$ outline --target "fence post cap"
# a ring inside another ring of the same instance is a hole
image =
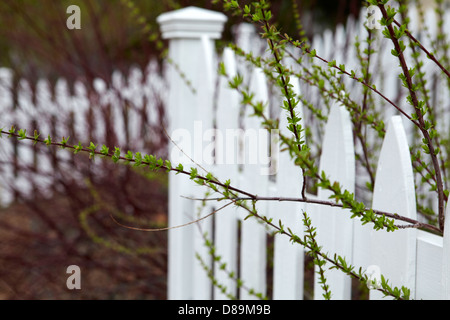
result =
[[[201,38],[202,36],[206,36],[212,39],[217,39],[221,38],[222,31],[227,20],[227,18],[223,13],[200,8],[192,6],[161,14],[157,19],[158,24],[159,23],[163,39],[184,38]]]

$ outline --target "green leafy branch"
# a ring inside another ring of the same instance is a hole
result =
[[[213,258],[213,263],[219,265],[218,271],[226,274],[228,278],[235,282],[237,290],[242,289],[246,291],[250,295],[254,296],[259,299],[267,301],[268,297],[262,293],[256,291],[252,288],[247,287],[242,279],[238,277],[235,271],[229,271],[228,268],[227,263],[222,261],[222,257],[217,254],[217,250],[212,241],[207,238],[207,233],[202,233],[205,245],[208,249],[208,254]],[[213,285],[219,289],[226,297],[232,300],[237,300],[237,297],[230,292],[228,292],[228,288],[224,284],[220,283],[214,275],[213,269],[209,267],[202,257],[196,252],[196,257],[199,261],[210,279]]]
[[[189,172],[184,170],[181,164],[175,167],[172,166],[169,160],[158,159],[151,155],[143,155],[138,152],[134,154],[130,151],[122,156],[120,149],[116,147],[112,153],[105,145],[99,151],[96,144],[90,142],[89,147],[85,147],[80,144],[76,145],[70,145],[65,137],[59,142],[52,141],[51,137],[44,139],[39,138],[38,133],[33,136],[26,136],[23,131],[16,132],[15,127],[8,131],[1,130],[1,134],[6,134],[10,137],[21,138],[21,140],[30,140],[36,143],[40,143],[50,146],[56,146],[65,149],[70,149],[77,153],[83,152],[88,154],[92,160],[97,156],[111,158],[115,163],[122,161],[127,164],[133,164],[133,166],[146,167],[152,170],[163,170],[189,176],[191,180],[200,185],[209,187],[214,191],[222,195],[221,201],[227,199],[237,206],[250,212],[246,218],[254,217],[264,223],[269,227],[275,228],[278,233],[289,236],[291,240],[311,250],[312,248],[309,244],[293,234],[289,229],[285,230],[282,224],[278,226],[272,223],[272,219],[259,215],[254,204],[258,201],[269,200],[244,191],[232,186],[230,180],[223,183],[219,181],[210,173],[205,176],[199,175],[196,168],[192,168]],[[330,258],[323,253],[317,253],[324,259],[344,272],[365,282],[365,280],[362,274],[358,275],[341,263]],[[277,201],[295,201],[317,203],[333,206],[337,206],[332,202],[309,200],[302,198],[293,199],[280,197]],[[382,215],[382,220],[375,224],[374,228],[382,228],[385,226],[389,229],[393,229],[393,224]],[[242,194],[252,198],[252,207],[247,206],[246,200],[238,198],[236,194]],[[87,215],[97,210],[97,207],[91,207],[82,215],[85,219]],[[386,294],[391,295],[391,292],[383,289]],[[129,227],[133,229],[148,231],[149,230]],[[333,188],[337,190],[338,188],[334,183]],[[405,218],[395,215],[400,220]],[[369,210],[369,212],[376,214],[374,210]],[[398,290],[393,289],[392,292],[396,293]],[[346,192],[344,198],[349,196]],[[360,207],[359,210],[364,211]]]
[[[423,136],[423,143],[422,147],[425,152],[430,155],[434,169],[434,173],[436,178],[436,186],[438,197],[438,204],[439,226],[441,230],[444,230],[445,203],[448,197],[444,192],[444,188],[442,174],[438,158],[439,148],[435,148],[433,141],[437,139],[437,132],[432,123],[425,119],[425,114],[428,112],[425,101],[419,99],[417,93],[419,87],[413,81],[416,69],[409,69],[403,53],[407,47],[400,38],[405,35],[406,29],[406,25],[404,24],[397,27],[393,24],[394,17],[397,13],[396,9],[384,5],[388,2],[379,0],[375,2],[380,9],[383,17],[379,22],[384,26],[383,35],[392,41],[394,48],[391,53],[398,58],[401,68],[403,72],[399,76],[402,81],[404,87],[408,88],[409,94],[406,100],[415,108],[415,113],[412,114],[412,118],[419,123],[418,127]],[[373,0],[371,3],[375,3]]]
[[[290,228],[283,225],[281,221],[277,225],[273,223],[273,219],[265,216],[260,216],[257,212],[254,206],[250,209],[248,206],[238,205],[242,208],[248,211],[249,213],[248,217],[254,217],[259,219],[265,223],[268,226],[274,229],[276,234],[288,236],[291,242],[299,244],[309,251],[315,256],[316,260],[315,262],[320,264],[322,268],[325,264],[324,261],[331,264],[331,268],[339,270],[345,274],[367,285],[372,283],[361,267],[357,272],[355,267],[347,263],[344,257],[335,254],[333,258],[329,257],[328,254],[324,253],[315,240],[316,235],[315,230],[311,225],[310,219],[304,212],[304,224],[306,227],[307,234],[302,238],[292,232]],[[410,290],[403,286],[401,288],[395,287],[391,287],[386,279],[383,277],[381,278],[385,280],[376,289],[384,294],[384,296],[389,296],[399,300],[406,300],[410,299]],[[330,295],[327,286],[323,286],[325,297],[329,299]],[[321,276],[323,276],[322,285],[326,284],[325,279],[324,272],[321,272]]]
[[[350,208],[353,214],[351,218],[359,217],[363,224],[371,222],[377,230],[385,228],[389,231],[393,231],[398,228],[393,219],[387,219],[385,213],[380,215],[375,213],[373,209],[366,209],[365,205],[361,202],[357,201],[355,195],[347,190],[343,191],[339,183],[330,181],[324,172],[319,173],[319,170],[310,156],[310,151],[307,145],[303,144],[301,150],[298,150],[298,145],[296,139],[289,138],[280,132],[278,134],[282,145],[286,145],[286,149],[289,150],[291,156],[294,158],[295,164],[304,169],[304,175],[314,178],[318,180],[317,186],[333,192],[330,198],[335,199],[336,203],[341,203],[342,208]],[[260,116],[263,120],[262,124],[267,130],[276,129],[277,124],[264,116],[262,110],[263,102],[253,102],[254,94],[247,92],[247,88],[242,88],[243,80],[242,76],[238,75],[229,81],[230,87],[238,91],[243,96],[242,103],[251,105],[254,109],[256,114]],[[228,77],[223,64],[220,69],[221,75]],[[303,196],[305,202],[313,203],[314,201]],[[397,218],[399,215],[392,215],[393,218]],[[414,225],[417,226],[421,225],[415,222]],[[435,232],[437,228],[431,227]],[[202,184],[202,181],[197,181],[197,183]]]
[[[29,140],[49,146],[56,146],[65,149],[71,150],[76,154],[80,152],[89,154],[90,159],[94,160],[97,155],[104,158],[109,158],[115,163],[121,161],[127,164],[131,164],[135,167],[145,167],[151,170],[160,170],[177,174],[182,174],[187,176],[198,185],[205,186],[222,195],[222,199],[234,200],[239,202],[244,200],[237,195],[245,196],[254,201],[286,201],[312,203],[336,207],[349,208],[352,214],[351,218],[359,217],[363,224],[369,223],[373,223],[376,230],[383,229],[390,231],[396,230],[399,227],[395,225],[394,220],[399,220],[407,222],[414,228],[424,228],[434,232],[440,231],[436,227],[396,214],[370,209],[366,208],[363,203],[356,200],[355,195],[347,190],[343,190],[339,183],[330,181],[326,176],[325,172],[319,174],[317,169],[308,160],[307,155],[300,154],[300,157],[305,157],[305,159],[297,157],[297,161],[308,164],[306,174],[312,174],[320,179],[319,186],[334,193],[329,197],[336,201],[327,201],[304,198],[280,197],[262,197],[240,189],[232,185],[230,179],[223,182],[214,177],[213,173],[209,172],[204,175],[199,174],[198,169],[192,166],[188,172],[181,163],[173,167],[169,160],[165,160],[161,158],[157,158],[153,155],[142,154],[139,152],[134,153],[130,151],[122,155],[120,148],[115,147],[113,152],[107,147],[103,145],[99,150],[97,145],[91,142],[87,148],[80,143],[76,145],[67,144],[67,139],[63,138],[60,142],[54,142],[50,136],[44,140],[35,136],[20,136],[13,127],[10,131],[1,130],[0,134],[6,134],[10,137],[22,138],[22,140]]]
[[[305,228],[306,236],[305,234],[304,241],[308,244],[310,248],[308,252],[312,256],[314,264],[318,267],[317,273],[319,276],[319,283],[323,290],[323,297],[327,300],[331,300],[331,293],[328,286],[326,282],[325,272],[323,268],[327,261],[320,256],[321,248],[317,243],[316,238],[317,233],[316,232],[316,228],[312,227],[311,220],[305,212],[303,212],[303,221]]]

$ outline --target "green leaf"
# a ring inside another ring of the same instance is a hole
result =
[[[190,179],[194,179],[198,176],[198,172],[196,168],[192,167],[190,173]]]
[[[48,135],[48,138],[44,140],[44,143],[48,146],[52,144],[52,139],[50,135]]]
[[[176,168],[177,172],[176,174],[178,174],[184,170],[183,166],[180,162]]]
[[[40,135],[37,130],[34,130],[34,141],[33,145],[35,145],[38,141],[38,139]],[[0,139],[1,137],[1,131],[0,133]]]
[[[20,129],[18,132],[19,137],[18,138],[19,140],[23,140],[26,139],[27,135],[26,137],[26,129]]]
[[[74,154],[78,154],[79,152],[83,150],[83,147],[80,141],[78,144],[79,145],[74,145]]]
[[[102,147],[100,153],[101,153],[105,156],[108,156],[109,154],[109,149],[106,145],[102,145]]]
[[[112,157],[113,162],[116,163],[120,160],[121,156],[121,152],[120,148],[116,147],[115,148],[115,149],[114,153]]]

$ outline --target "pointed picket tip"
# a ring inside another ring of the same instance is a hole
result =
[[[229,77],[232,78],[236,76],[237,72],[237,70],[236,57],[234,51],[230,48],[228,47],[224,49],[223,54],[223,61],[225,68],[226,71]]]
[[[248,104],[244,106],[244,115],[242,120],[243,124],[243,134],[241,137],[242,144],[241,151],[241,159],[243,166],[243,176],[245,176],[242,187],[251,190],[261,190],[260,192],[267,194],[268,181],[267,176],[271,174],[269,165],[270,163],[269,153],[270,147],[269,143],[270,134],[262,125],[262,118],[259,116],[254,116],[254,107]],[[269,116],[268,104],[269,100],[267,78],[262,68],[254,68],[251,75],[251,81],[249,85],[249,92],[255,96],[254,102],[263,104],[264,108],[262,112],[265,117]]]
[[[263,101],[263,103],[267,103],[269,101],[269,97],[267,83],[267,79],[263,69],[261,68],[254,68],[252,72],[251,79],[250,89],[250,93],[254,93],[257,101]]]
[[[412,165],[405,130],[400,116],[393,116],[390,120],[380,154],[376,175],[373,199],[373,209],[401,215],[409,218],[417,219],[414,183]],[[371,251],[370,266],[376,266],[392,286],[400,287],[405,286],[411,290],[411,298],[415,298],[416,252],[416,244],[417,230],[413,228],[408,228],[389,232],[382,230],[376,231],[372,229],[370,237],[370,247]],[[377,291],[371,290],[370,299],[380,299],[384,296]],[[398,220],[397,225],[406,224]]]
[[[12,92],[13,82],[14,75],[12,70],[5,68],[0,68],[0,110],[2,111],[3,115],[6,113],[5,111],[13,107],[13,96]]]
[[[320,172],[324,171],[331,182],[338,181],[344,189],[354,193],[355,185],[355,155],[353,139],[352,127],[349,113],[345,108],[337,105],[333,105],[329,114],[322,146],[322,153],[320,163]],[[319,189],[319,198],[324,199],[328,198],[330,191]]]
[[[259,68],[253,68],[251,75],[249,89],[249,93],[254,95],[254,102],[262,102],[264,106],[263,114],[267,117],[269,116],[268,104],[269,100],[269,94],[266,75],[264,73],[263,69]],[[262,128],[261,123],[262,121],[260,117],[253,116],[251,115],[255,113],[253,107],[249,105],[245,105],[245,112],[244,125],[245,129],[249,129]]]
[[[245,52],[249,52],[253,51],[254,52],[256,51],[254,45],[258,38],[257,33],[257,29],[253,24],[249,23],[241,23],[231,28],[236,40],[236,45],[240,48]]]
[[[229,78],[234,78],[237,73],[237,69],[236,58],[234,52],[231,48],[225,48],[223,52],[222,59],[223,64],[228,77],[224,76],[219,76],[219,85],[217,103],[217,118],[222,120],[217,123],[217,128],[222,130],[231,129],[238,129],[239,127],[238,119],[239,115],[239,95],[237,90],[230,88],[229,83]]]
[[[382,211],[395,212],[401,215],[414,219],[417,217],[413,174],[412,165],[408,143],[402,120],[400,116],[393,116],[390,120],[380,154],[377,169],[374,189],[373,204],[373,208]]]
[[[230,88],[228,77],[220,76],[217,95],[217,103],[216,118],[221,120],[216,122],[215,138],[215,174],[221,179],[231,179],[231,181],[236,181],[238,176],[239,146],[239,139],[243,134],[239,127],[239,118],[240,110],[239,93],[234,89]],[[222,60],[227,74],[232,79],[237,73],[237,69],[236,60],[234,52],[231,48],[225,48],[222,56]]]
[[[343,189],[354,193],[355,185],[355,158],[352,128],[349,112],[344,107],[334,104],[331,108],[325,129],[325,133],[322,146],[322,152],[320,162],[320,173],[324,172],[331,183],[339,182]],[[324,251],[332,254],[336,253],[343,256],[348,261],[352,261],[353,257],[353,221],[350,217],[350,212],[342,213],[344,209],[338,208],[332,208],[325,206],[320,206],[314,216],[310,216],[313,224],[317,229],[318,236],[317,240],[323,248]],[[343,300],[350,299],[351,289],[351,279],[343,273],[334,270],[329,272],[327,278],[327,282],[333,295],[332,299]],[[319,300],[323,299],[317,274],[315,280],[315,289],[314,297]],[[319,189],[318,195],[319,199],[328,200],[331,193],[329,190]]]

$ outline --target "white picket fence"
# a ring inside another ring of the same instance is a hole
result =
[[[163,132],[156,132],[164,121],[164,115],[159,109],[166,99],[167,86],[158,69],[157,63],[152,61],[144,71],[137,67],[130,68],[128,75],[117,71],[112,76],[112,82],[109,86],[103,79],[95,79],[91,89],[81,81],[77,81],[72,85],[64,78],[58,79],[54,85],[46,79],[40,79],[33,87],[27,79],[17,79],[12,69],[0,68],[0,127],[8,131],[13,124],[17,129],[26,129],[28,134],[32,136],[34,130],[38,130],[44,140],[50,134],[55,141],[70,136],[70,145],[80,142],[85,146],[91,141],[100,144],[105,144],[112,148],[116,146],[130,150],[142,150],[141,152],[156,152],[145,147],[148,143],[161,144],[157,140],[164,136]],[[37,188],[51,198],[55,175],[55,163],[62,168],[72,168],[64,171],[66,175],[73,175],[75,181],[81,181],[77,178],[78,171],[73,169],[70,151],[53,154],[51,149],[38,145],[35,148],[31,142],[19,142],[15,139],[7,139],[5,134],[0,142],[0,173],[2,180],[0,187],[0,205],[6,207],[19,195],[23,197],[33,196],[33,188]],[[101,175],[102,166],[92,162],[92,169]]]
[[[272,146],[272,164],[278,163],[276,174],[269,175],[260,169],[267,169],[268,132],[257,135],[253,143],[245,143],[241,152],[262,152],[257,163],[240,165],[234,152],[238,149],[233,141],[228,140],[215,150],[215,164],[208,129],[216,128],[216,139],[227,137],[226,133],[260,133],[260,119],[240,115],[241,110],[239,93],[227,86],[228,79],[217,76],[217,61],[223,61],[229,75],[242,74],[257,99],[278,107],[282,102],[271,90],[261,70],[251,69],[228,48],[219,57],[214,50],[214,40],[220,38],[226,18],[223,14],[193,7],[163,14],[158,19],[163,37],[169,40],[169,56],[172,61],[168,68],[169,97],[167,103],[169,130],[176,145],[170,146],[172,160],[183,160],[185,169],[201,164],[204,169],[211,172],[222,181],[230,179],[232,185],[260,196],[299,197],[302,180],[300,169],[294,165],[286,152],[277,153],[276,144]],[[413,299],[450,299],[450,219],[446,219],[447,231],[443,237],[411,228],[401,229],[393,233],[374,231],[370,225],[363,226],[344,209],[294,202],[257,202],[258,213],[280,221],[299,236],[303,235],[302,211],[306,211],[318,233],[318,243],[329,254],[337,253],[357,268],[383,274],[391,285],[409,287]],[[243,220],[247,213],[229,205],[207,219],[169,231],[168,299],[225,299],[227,293],[242,299],[256,298],[247,289],[265,294],[267,289],[267,228],[253,219]],[[413,219],[417,219],[414,179],[408,143],[408,124],[399,116],[393,112],[387,114],[387,132],[379,155],[372,205],[374,209],[396,213]],[[330,108],[321,146],[320,170],[324,170],[332,181],[339,181],[347,190],[354,192],[359,178],[356,171],[354,141],[349,113],[342,106],[334,104]],[[293,245],[286,236],[276,235],[274,247],[273,286],[273,299],[303,299],[304,249],[298,245]],[[202,203],[192,199],[205,197],[205,189],[182,175],[169,175],[169,227],[180,226],[205,216],[225,203],[209,201],[198,211]],[[314,39],[313,46],[321,56],[346,64],[348,71],[355,65],[355,52],[352,44],[356,35],[365,36],[362,22],[350,19],[345,27],[339,26],[335,34],[328,32]],[[380,60],[374,66],[387,74],[376,79],[377,86],[390,98],[395,99],[399,93],[404,94],[397,84],[396,73],[391,71],[399,64],[389,56],[390,47],[381,38],[378,47],[382,50],[376,55]],[[339,271],[327,270],[326,275],[333,299],[351,299],[351,279]],[[237,42],[247,52],[256,52],[265,46],[254,38],[252,26],[240,25]],[[449,92],[445,85],[436,97],[447,111],[442,126],[448,126]],[[214,263],[202,234],[211,240],[221,261]],[[327,200],[330,193],[320,190],[318,195],[307,195],[308,198]],[[303,93],[310,89],[299,81],[294,81],[294,89]],[[200,261],[213,273],[213,277],[226,291],[212,285],[211,278]],[[280,130],[286,130],[285,114],[270,114],[281,119]],[[243,281],[243,286],[238,288],[236,281],[228,275],[232,272]],[[315,285],[313,298],[321,299],[322,291]],[[381,298],[379,292],[370,290],[370,299]],[[432,74],[436,74],[431,63],[423,67]],[[355,88],[359,85],[345,78],[346,85]],[[318,97],[316,107],[324,106],[324,102]],[[307,111],[303,110],[305,114],[304,125],[308,126]],[[312,89],[311,96],[321,96]],[[180,69],[185,76],[180,78]]]
[[[130,150],[146,152],[141,130],[147,126],[159,127],[162,121],[155,105],[161,101],[167,106],[168,130],[179,147],[195,161],[222,180],[229,179],[233,185],[258,195],[299,197],[302,179],[301,172],[294,166],[285,152],[277,154],[276,144],[272,145],[271,164],[277,168],[276,175],[267,175],[267,153],[269,134],[260,128],[258,118],[241,116],[240,96],[236,91],[228,88],[226,79],[217,75],[217,61],[222,60],[230,77],[239,72],[259,100],[267,101],[271,107],[269,116],[285,121],[284,114],[274,114],[281,102],[267,82],[262,72],[251,68],[227,48],[220,57],[214,51],[214,40],[220,38],[226,17],[219,13],[190,7],[162,15],[159,19],[163,36],[169,40],[169,55],[173,63],[168,64],[166,79],[161,78],[152,63],[145,72],[134,68],[129,75],[114,74],[112,87],[108,87],[100,80],[95,81],[95,91],[90,93],[80,81],[76,83],[71,94],[65,79],[59,80],[54,88],[43,78],[33,91],[25,79],[15,88],[11,69],[0,69],[0,127],[7,129],[12,124],[31,133],[36,124],[40,132],[61,137],[67,135],[67,127],[73,126],[76,137],[83,142],[90,140],[103,144],[111,133],[106,127],[105,110],[111,110],[112,130],[119,146],[127,146]],[[328,252],[342,255],[355,266],[381,272],[396,286],[404,285],[412,290],[412,297],[418,299],[448,299],[450,295],[450,236],[441,237],[414,229],[399,230],[393,234],[372,231],[370,226],[363,226],[340,209],[292,202],[261,202],[256,205],[261,214],[280,220],[300,236],[303,232],[302,210],[306,211],[318,229],[319,243]],[[242,221],[246,214],[230,206],[218,212],[215,216],[194,224],[169,230],[168,298],[173,299],[219,299],[227,297],[218,287],[214,287],[196,255],[213,271],[218,283],[227,288],[226,292],[244,299],[253,297],[245,288],[265,294],[267,287],[267,229],[252,219]],[[397,213],[414,219],[417,215],[414,188],[414,179],[408,147],[411,125],[376,97],[377,106],[384,109],[389,126],[379,157],[372,206],[377,209]],[[351,192],[366,181],[355,162],[352,129],[348,112],[339,105],[331,105],[329,111],[317,89],[299,81],[294,88],[329,113],[326,128],[315,127],[308,110],[304,110],[304,124],[322,138],[320,168]],[[9,205],[16,190],[25,195],[33,192],[33,185],[49,189],[53,182],[47,173],[54,169],[50,153],[42,152],[38,154],[30,143],[15,143],[13,139],[3,138],[0,143],[1,179],[1,205]],[[291,244],[286,237],[276,235],[274,248],[273,299],[303,299],[304,253],[303,248]],[[322,57],[346,64],[348,70],[357,68],[353,43],[356,35],[363,39],[365,31],[361,22],[350,18],[345,26],[339,26],[334,34],[330,30],[314,38],[313,46]],[[200,202],[188,198],[204,197],[204,190],[182,175],[170,175],[169,212],[169,226],[179,226],[197,219]],[[376,45],[379,50],[372,68],[377,86],[385,95],[407,110],[408,106],[404,102],[405,92],[398,84],[396,72],[389,72],[398,66],[385,39],[379,39]],[[441,111],[439,128],[447,132],[449,127],[450,93],[433,62],[423,60],[429,83],[435,87],[430,94]],[[257,40],[252,27],[244,24],[237,27],[238,45],[246,51],[264,54],[265,43]],[[327,271],[328,282],[334,299],[350,299],[351,280],[337,271]],[[245,287],[240,288],[212,259],[201,232],[207,232],[227,270],[237,272]],[[428,11],[425,18],[428,28],[421,27],[412,30],[427,48],[431,44],[424,33],[435,34],[433,11]],[[238,165],[238,148],[231,142],[240,132],[247,134],[245,165]],[[229,144],[228,149],[216,148],[214,158],[211,153],[211,128]],[[357,101],[362,88],[354,80],[343,79]],[[201,212],[203,216],[222,206],[222,202],[208,202]],[[318,195],[308,195],[309,199],[327,199],[328,193],[320,191]],[[70,153],[60,152],[57,159],[61,162],[69,161]],[[446,12],[443,29],[450,30],[450,12]],[[184,157],[177,148],[171,145],[172,158]],[[127,119],[123,115],[123,100],[130,104]],[[321,289],[314,291],[315,298],[321,299]],[[88,129],[88,122],[93,120],[94,126]],[[184,160],[186,169],[193,164]],[[371,292],[372,299],[378,297],[376,292]],[[450,230],[450,218],[445,229]]]

